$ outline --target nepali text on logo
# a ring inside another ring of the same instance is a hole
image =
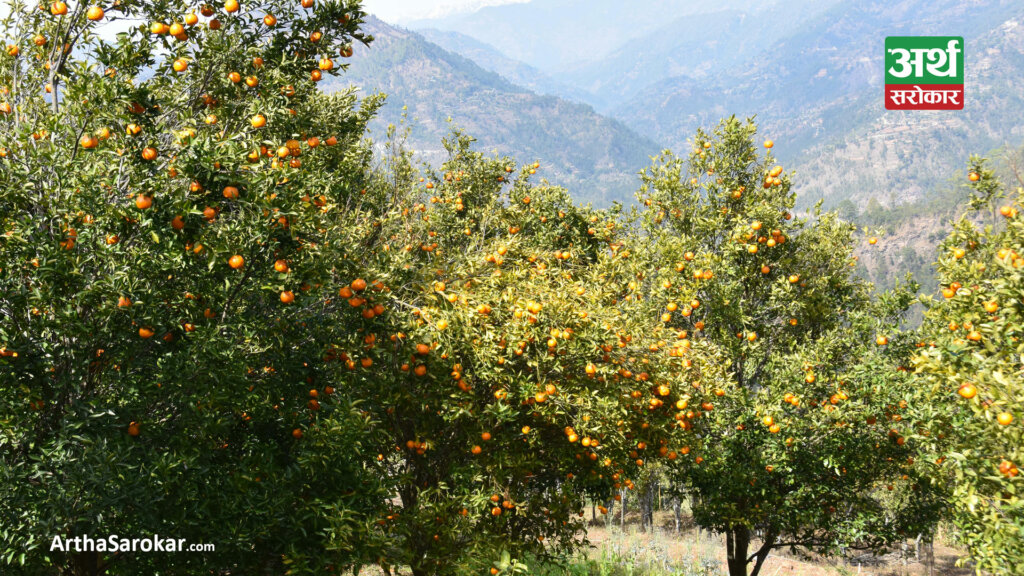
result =
[[[962,37],[887,37],[885,41],[885,63],[886,69],[885,108],[891,110],[959,110],[964,108],[964,46]]]

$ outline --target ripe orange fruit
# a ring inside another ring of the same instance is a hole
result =
[[[238,0],[226,0],[224,4],[225,11],[229,13],[233,13],[238,11],[240,7]]]
[[[1017,466],[1012,462],[1007,460],[1003,460],[999,465],[999,469],[1000,473],[1006,476],[1011,477],[1016,477],[1019,473]]]
[[[153,202],[152,197],[145,195],[140,194],[136,198],[135,202],[138,209],[145,210],[151,207]]]
[[[228,75],[229,80],[233,83],[237,83],[241,82],[241,77],[239,73],[237,72],[230,72]]]
[[[297,428],[292,430],[292,434],[293,438],[297,439],[301,439],[303,437],[303,433],[301,429]],[[228,0],[231,1],[233,0]]]
[[[879,335],[876,339],[876,344],[880,346],[883,346],[888,344],[888,339],[887,337],[883,335]]]
[[[974,398],[977,394],[977,388],[973,384],[969,383],[964,383],[959,387],[958,392],[962,397],[966,399],[970,399]]]
[[[318,66],[320,70],[327,71],[331,70],[334,66],[333,61],[329,58],[325,57],[319,60]]]
[[[977,173],[973,171],[969,173],[968,177],[971,182],[976,182],[980,179],[980,175]]]
[[[248,76],[245,80],[246,85],[252,88],[258,87],[259,83],[259,79],[255,76]]]
[[[210,30],[219,30],[221,27],[221,23],[219,19],[213,18],[208,24]]]
[[[88,9],[86,15],[88,20],[92,21],[96,21],[101,20],[104,16],[104,12],[102,8],[98,6],[93,6]]]
[[[61,16],[67,14],[68,11],[68,7],[66,3],[62,1],[58,1],[52,3],[50,7],[50,11],[52,15],[57,16]]]
[[[487,441],[491,440],[492,436],[489,432],[485,432],[481,434],[481,436],[482,440]]]
[[[176,37],[181,35],[186,32],[182,24],[176,22],[171,24],[168,30],[169,34]]]
[[[501,508],[496,506],[491,509],[491,514],[494,516],[500,516],[502,512]]]
[[[266,118],[261,114],[255,114],[251,119],[251,125],[255,128],[260,128],[266,125]]]
[[[185,24],[189,26],[195,26],[198,22],[198,18],[194,12],[191,12],[185,16],[184,20]]]
[[[142,158],[147,161],[152,161],[156,159],[158,155],[157,149],[151,147],[147,147],[143,149],[141,154]]]
[[[351,286],[352,290],[359,292],[365,290],[367,286],[367,282],[362,278],[358,278],[351,282]]]
[[[188,62],[183,58],[178,58],[173,62],[172,67],[176,72],[181,72],[185,71],[188,67]]]
[[[140,427],[137,422],[131,421],[128,427],[128,433],[130,436],[137,437],[140,433]]]
[[[1000,425],[1006,426],[1012,423],[1013,419],[1013,415],[1007,412],[1003,412],[997,415],[997,420]]]
[[[471,454],[478,455],[482,453],[482,447],[478,445],[474,445],[471,450]]]
[[[138,330],[139,336],[144,339],[148,339],[152,337],[155,333],[152,328],[147,327],[143,327]]]
[[[276,25],[277,21],[276,17],[271,14],[264,15],[263,22],[267,27],[272,27]]]
[[[236,270],[242,268],[244,265],[244,258],[239,255],[234,255],[229,258],[228,264],[231,268]]]
[[[274,267],[277,272],[282,273],[286,273],[289,271],[289,267],[286,261],[280,259],[275,262]]]
[[[128,298],[122,296],[118,298],[118,307],[130,307],[132,304],[131,300]]]
[[[239,191],[237,187],[231,186],[226,186],[223,190],[223,196],[227,199],[237,199],[239,196]]]
[[[92,149],[97,147],[99,142],[97,138],[90,134],[83,134],[80,140],[80,145],[85,149]]]
[[[876,238],[878,237],[870,237],[869,240],[868,239],[870,245],[874,245],[877,244],[878,239]]]
[[[280,293],[280,299],[282,303],[289,304],[293,302],[295,298],[293,293],[290,291],[284,291]]]
[[[764,142],[764,146],[766,149],[770,149],[774,146],[774,142],[773,141],[769,139]]]

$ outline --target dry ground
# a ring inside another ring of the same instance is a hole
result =
[[[638,516],[627,514],[625,528],[619,526],[617,516],[615,525],[608,525],[600,518],[590,524],[588,534],[593,547],[589,553],[592,558],[599,558],[603,554],[614,554],[641,558],[666,560],[676,565],[705,566],[712,568],[710,574],[726,574],[726,556],[724,535],[711,534],[688,525],[685,518],[679,534],[675,533],[674,520],[669,512],[660,512],[655,515],[656,530],[645,533],[639,531]],[[772,551],[761,572],[762,576],[971,576],[975,573],[972,568],[955,566],[964,553],[938,541],[932,546],[933,559],[930,563],[922,552],[922,561],[917,561],[914,551],[914,542],[910,541],[907,548],[908,557],[904,560],[898,549],[879,557],[866,555],[844,559],[827,559],[793,555],[787,550]]]
[[[656,512],[655,517],[656,530],[641,533],[638,514],[627,514],[625,527],[620,526],[618,514],[613,524],[607,524],[603,516],[589,523],[588,537],[593,547],[585,553],[591,558],[612,557],[630,558],[667,568],[678,567],[704,567],[708,576],[723,576],[727,574],[724,536],[698,530],[684,517],[680,532],[676,534],[673,517],[670,512]],[[929,563],[925,557],[919,562],[915,558],[913,541],[908,542],[906,560],[898,549],[880,557],[867,555],[842,559],[828,559],[793,555],[787,550],[774,551],[767,559],[760,576],[974,576],[973,568],[956,566],[957,561],[963,557],[963,552],[942,543],[941,535],[933,546],[933,559]],[[380,576],[384,573],[375,567],[369,567],[360,573],[364,576]],[[408,576],[408,570],[398,570],[396,576]]]

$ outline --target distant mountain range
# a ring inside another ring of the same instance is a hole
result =
[[[479,149],[513,155],[522,162],[541,161],[541,175],[552,183],[568,187],[579,200],[602,205],[631,199],[637,172],[649,163],[649,158],[660,150],[659,144],[636,133],[617,120],[597,114],[589,105],[537,94],[434,44],[415,32],[393,27],[371,17],[364,29],[375,37],[370,48],[356,52],[345,75],[323,85],[324,90],[337,90],[353,84],[370,93],[379,91],[388,94],[387,103],[371,129],[380,139],[389,123],[397,124],[405,113],[412,129],[409,145],[425,160],[435,163],[445,159],[441,141],[455,125],[477,139]]]
[[[698,126],[710,127],[726,115],[757,116],[762,131],[778,141],[777,155],[799,173],[799,191],[804,206],[823,198],[829,207],[847,200],[863,209],[871,198],[888,206],[924,198],[958,169],[970,153],[1024,143],[1024,93],[1017,80],[1024,72],[1024,3],[1005,0],[868,0],[855,2],[796,0],[784,2],[728,1],[709,9],[707,3],[693,0],[661,0],[624,5],[606,0],[534,0],[525,3],[485,8],[473,13],[415,23],[429,39],[518,85],[538,92],[587,103],[664,147],[682,150]],[[883,110],[883,41],[887,35],[962,35],[967,41],[967,109],[962,112],[892,112]]]
[[[532,0],[528,2],[486,7],[476,11],[409,23],[409,27],[415,29],[431,28],[458,32],[495,47],[499,52],[550,74],[562,73],[567,66],[600,61],[629,41],[652,34],[671,19],[706,12],[708,4],[705,0],[644,0],[639,2],[625,3],[618,0]],[[716,0],[717,10],[749,5],[774,4],[779,0]]]
[[[921,198],[961,167],[970,152],[982,153],[1002,144],[1019,145],[1024,139],[1024,94],[1017,81],[1024,72],[1024,4],[994,1],[929,0],[841,2],[804,23],[749,62],[708,80],[679,77],[667,78],[644,89],[640,95],[611,113],[639,132],[675,148],[681,145],[697,126],[708,125],[725,114],[757,115],[762,131],[779,142],[778,155],[798,171],[801,197],[806,204],[822,198],[833,207],[846,198],[863,207],[872,196],[887,206]],[[883,40],[888,35],[948,35],[965,36],[967,106],[963,112],[896,112],[883,110]]]
[[[697,127],[713,127],[724,115],[756,116],[763,136],[776,140],[775,152],[788,170],[795,170],[799,202],[805,208],[820,200],[857,222],[889,230],[889,235],[862,258],[866,276],[888,285],[901,269],[926,273],[942,219],[960,198],[950,180],[959,175],[969,155],[1024,145],[1024,3],[1016,0],[725,0],[710,6],[705,0],[649,0],[626,4],[605,0],[531,0],[410,23],[411,31],[370,18],[367,28],[377,39],[352,59],[350,71],[326,89],[338,89],[354,82],[365,91],[384,91],[390,99],[372,130],[379,135],[407,109],[413,130],[410,144],[432,163],[442,159],[441,139],[450,129],[448,118],[479,140],[478,147],[542,163],[541,175],[567,188],[579,200],[605,205],[613,201],[631,202],[637,174],[662,147],[684,153]],[[966,109],[958,112],[896,112],[883,110],[883,44],[889,35],[955,35],[965,37]]]

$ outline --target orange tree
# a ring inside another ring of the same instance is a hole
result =
[[[322,361],[323,349],[355,320],[331,316],[346,303],[331,298],[339,278],[350,281],[346,261],[330,264],[337,248],[353,245],[371,231],[378,204],[363,198],[369,154],[360,137],[376,103],[370,99],[357,112],[352,95],[318,95],[315,80],[338,69],[359,34],[360,11],[354,2],[226,1],[221,5],[121,0],[113,3],[9,3],[0,62],[0,516],[0,563],[28,574],[193,573],[200,571],[317,573],[379,557],[375,511],[386,495],[361,442],[374,434],[373,423],[347,393],[330,388],[332,365]],[[53,537],[103,539],[112,533],[125,538],[169,537],[216,545],[216,553],[143,554],[108,541],[90,552],[51,546]],[[116,37],[98,26],[121,20]]]
[[[820,210],[809,220],[794,217],[790,179],[769,155],[760,157],[753,142],[755,126],[730,117],[711,133],[697,132],[694,150],[686,161],[666,154],[642,175],[640,231],[649,243],[647,297],[652,315],[662,325],[709,344],[723,356],[727,374],[714,402],[691,406],[673,430],[690,441],[690,454],[671,465],[680,488],[690,495],[697,524],[726,533],[730,575],[758,574],[771,548],[804,547],[828,554],[847,548],[877,548],[907,535],[930,531],[940,498],[927,476],[930,469],[916,459],[919,442],[917,395],[905,372],[912,346],[896,328],[912,297],[909,286],[873,299],[869,285],[853,275],[853,227]],[[758,548],[750,549],[753,536],[759,537]]]
[[[414,574],[511,573],[525,568],[509,558],[554,558],[579,546],[585,497],[607,499],[618,486],[629,486],[645,459],[635,435],[652,436],[651,452],[669,453],[668,434],[654,435],[647,409],[663,402],[653,389],[715,372],[706,355],[697,355],[685,371],[650,352],[665,344],[640,321],[643,304],[637,297],[644,273],[641,260],[634,257],[616,213],[575,206],[564,190],[530,183],[538,163],[517,169],[506,158],[488,158],[470,149],[470,138],[457,134],[446,143],[451,160],[416,183],[407,164],[400,157],[386,186],[397,200],[374,245],[359,258],[369,275],[340,293],[356,307],[365,305],[359,291],[367,282],[388,311],[339,343],[332,355],[351,369],[338,388],[353,390],[383,429],[378,458],[385,467],[386,484],[396,491],[392,509],[379,520],[391,540],[391,550],[380,559],[385,566],[410,565]],[[414,186],[417,192],[410,196],[402,191]]]
[[[916,359],[916,372],[933,397],[933,403],[944,408],[934,416],[935,433],[952,435],[954,443],[949,452],[938,454],[953,492],[953,519],[978,568],[994,574],[1023,574],[1019,560],[1024,554],[1024,503],[1020,498],[1021,482],[1018,467],[1024,459],[1020,398],[1024,387],[1021,377],[1021,354],[1022,298],[1024,294],[1024,224],[1019,217],[1020,189],[1007,201],[1003,187],[981,159],[974,158],[970,165],[971,210],[959,219],[941,247],[938,270],[943,295],[930,305],[922,331],[927,345]]]

